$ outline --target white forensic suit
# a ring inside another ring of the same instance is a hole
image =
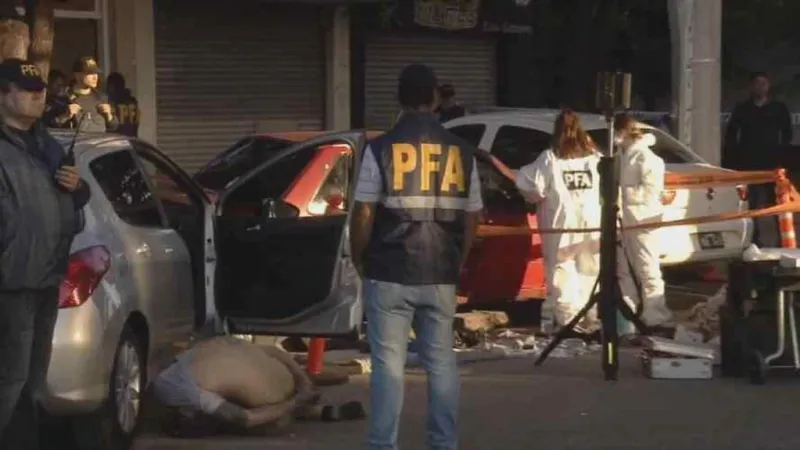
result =
[[[672,314],[666,305],[665,288],[660,265],[661,242],[659,238],[660,229],[622,231],[622,245],[618,254],[618,272],[620,287],[624,299],[633,309],[640,301],[642,305],[642,321],[649,326],[663,325],[672,319]],[[656,138],[651,134],[645,134],[635,142],[620,144],[620,205],[622,226],[661,221],[664,208],[661,198],[664,190],[665,166],[664,161],[649,148],[656,143]]]
[[[596,153],[589,156],[572,159],[559,159],[552,150],[546,150],[532,163],[520,169],[516,179],[516,186],[528,202],[538,204],[537,221],[540,229],[574,229],[599,228],[601,220],[598,165],[601,156]],[[541,235],[546,282],[548,306],[554,307],[554,319],[558,325],[566,325],[589,300],[599,272],[599,231],[578,233],[550,233]]]

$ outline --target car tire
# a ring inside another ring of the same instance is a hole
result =
[[[88,416],[73,419],[75,438],[80,449],[119,450],[127,450],[131,448],[135,437],[140,428],[144,390],[147,385],[146,355],[141,338],[127,325],[123,330],[115,353],[109,384],[108,398],[104,406],[97,412]]]

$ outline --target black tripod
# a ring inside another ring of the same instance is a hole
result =
[[[616,73],[604,73],[599,80],[603,83],[597,91],[600,95],[598,102],[604,111],[608,132],[608,154],[602,157],[598,167],[600,178],[600,194],[602,203],[600,247],[600,273],[588,302],[571,321],[560,330],[537,358],[535,365],[541,365],[548,356],[564,339],[575,335],[574,329],[580,321],[584,320],[591,308],[599,304],[599,313],[601,321],[602,365],[606,381],[619,378],[617,312],[621,313],[626,319],[631,321],[640,333],[645,334],[648,329],[622,298],[617,276],[618,248],[618,216],[619,166],[614,150],[614,115],[618,104],[629,105],[630,76]],[[622,101],[617,102],[617,85],[621,82]],[[600,293],[595,293],[598,284],[600,288]]]

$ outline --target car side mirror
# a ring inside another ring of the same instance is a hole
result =
[[[300,217],[300,209],[294,205],[281,199],[264,199],[262,202],[262,215],[264,219],[288,219]]]

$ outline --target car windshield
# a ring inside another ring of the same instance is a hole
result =
[[[262,136],[258,137],[249,137],[240,141],[213,159],[202,169],[195,174],[194,178],[204,188],[215,190],[220,190],[248,170],[257,166],[278,152],[291,146],[292,142],[287,140]]]
[[[672,136],[657,128],[647,128],[646,132],[654,135],[656,139],[656,143],[652,148],[653,152],[660,157],[668,164],[695,163],[705,163],[698,155],[690,151]],[[608,133],[606,129],[596,129],[588,131],[588,133],[597,145],[601,152],[606,153],[608,138]]]

